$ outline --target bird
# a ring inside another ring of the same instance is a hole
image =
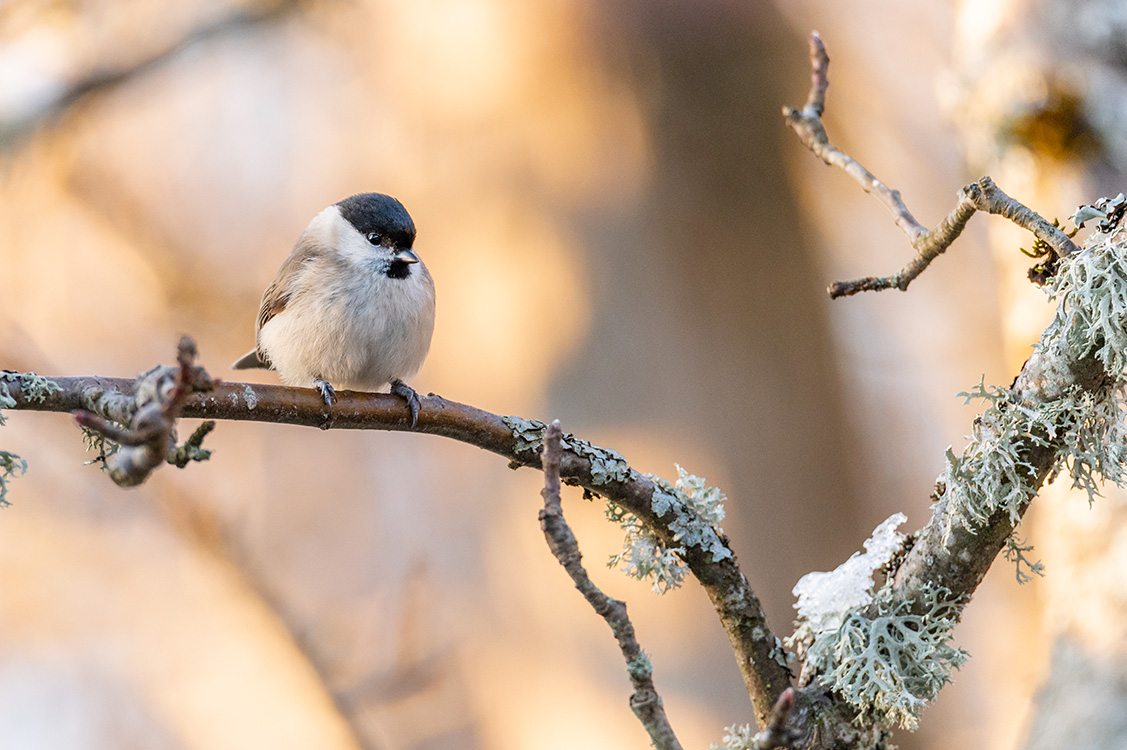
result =
[[[358,193],[322,210],[307,226],[262,297],[255,329],[255,348],[232,364],[234,370],[261,368],[275,370],[285,383],[316,387],[331,413],[337,387],[371,392],[389,384],[391,392],[405,399],[410,410],[412,428],[417,424],[420,402],[418,394],[404,382],[419,370],[429,350],[435,322],[435,285],[429,272],[414,248],[416,229],[410,214],[396,198],[380,193]]]

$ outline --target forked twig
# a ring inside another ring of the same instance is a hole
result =
[[[832,299],[861,292],[895,288],[902,291],[957,239],[976,210],[1003,216],[1047,243],[1060,258],[1079,251],[1077,247],[1063,231],[998,188],[989,177],[985,176],[961,189],[955,206],[935,228],[929,230],[915,219],[896,190],[883,183],[857,161],[830,143],[821,119],[824,110],[829,60],[824,44],[816,31],[810,36],[811,89],[805,106],[800,110],[783,107],[784,118],[807,148],[829,165],[841,168],[867,192],[877,198],[894,215],[896,224],[905,233],[917,255],[897,273],[884,277],[870,277],[834,283],[828,290]]]

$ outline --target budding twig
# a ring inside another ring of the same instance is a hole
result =
[[[883,277],[869,277],[832,284],[828,290],[832,299],[862,292],[895,288],[902,291],[957,239],[976,210],[1003,216],[1047,243],[1059,257],[1064,257],[1079,250],[1064,232],[1027,207],[1005,194],[986,176],[961,188],[955,207],[935,228],[929,230],[916,220],[903,201],[899,192],[879,180],[861,164],[830,143],[821,118],[824,111],[829,60],[824,44],[816,31],[810,36],[811,89],[805,106],[800,110],[785,106],[782,112],[787,123],[799,137],[803,144],[828,165],[842,169],[868,193],[878,199],[893,215],[897,226],[905,233],[917,255],[897,273]]]
[[[788,726],[788,721],[796,703],[795,689],[788,688],[779,695],[772,711],[769,723],[755,737],[753,741],[753,750],[774,750],[778,748],[793,748],[805,735],[804,731],[793,726]]]

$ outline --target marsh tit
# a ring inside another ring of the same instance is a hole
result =
[[[263,295],[256,325],[256,348],[231,365],[235,369],[265,368],[277,371],[283,382],[316,387],[330,409],[337,387],[371,391],[390,383],[392,392],[405,398],[411,410],[413,427],[418,420],[419,398],[403,381],[418,371],[428,352],[434,326],[435,288],[431,276],[413,248],[416,232],[411,216],[398,200],[383,194],[367,193],[351,196],[325,209],[311,221]]]

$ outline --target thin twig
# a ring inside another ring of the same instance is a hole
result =
[[[576,587],[592,607],[609,625],[623,655],[634,691],[630,699],[630,706],[643,725],[657,750],[681,750],[681,746],[665,714],[662,701],[652,681],[652,664],[639,645],[624,602],[608,597],[591,581],[583,565],[578,543],[562,513],[560,468],[563,452],[561,424],[557,419],[546,428],[542,457],[545,485],[541,493],[545,504],[538,517],[549,548],[573,581]]]
[[[900,272],[885,277],[869,277],[843,282],[835,282],[828,290],[832,299],[862,292],[895,288],[902,291],[957,239],[976,210],[997,214],[1009,219],[1049,245],[1058,256],[1063,257],[1078,251],[1077,247],[1063,231],[1002,191],[986,176],[963,187],[951,212],[930,231],[916,220],[903,201],[899,192],[879,180],[861,164],[829,142],[822,120],[828,83],[828,55],[818,32],[810,35],[811,89],[803,109],[783,108],[784,118],[807,148],[829,165],[842,169],[868,193],[878,199],[893,215],[897,226],[905,233],[917,254]]]

